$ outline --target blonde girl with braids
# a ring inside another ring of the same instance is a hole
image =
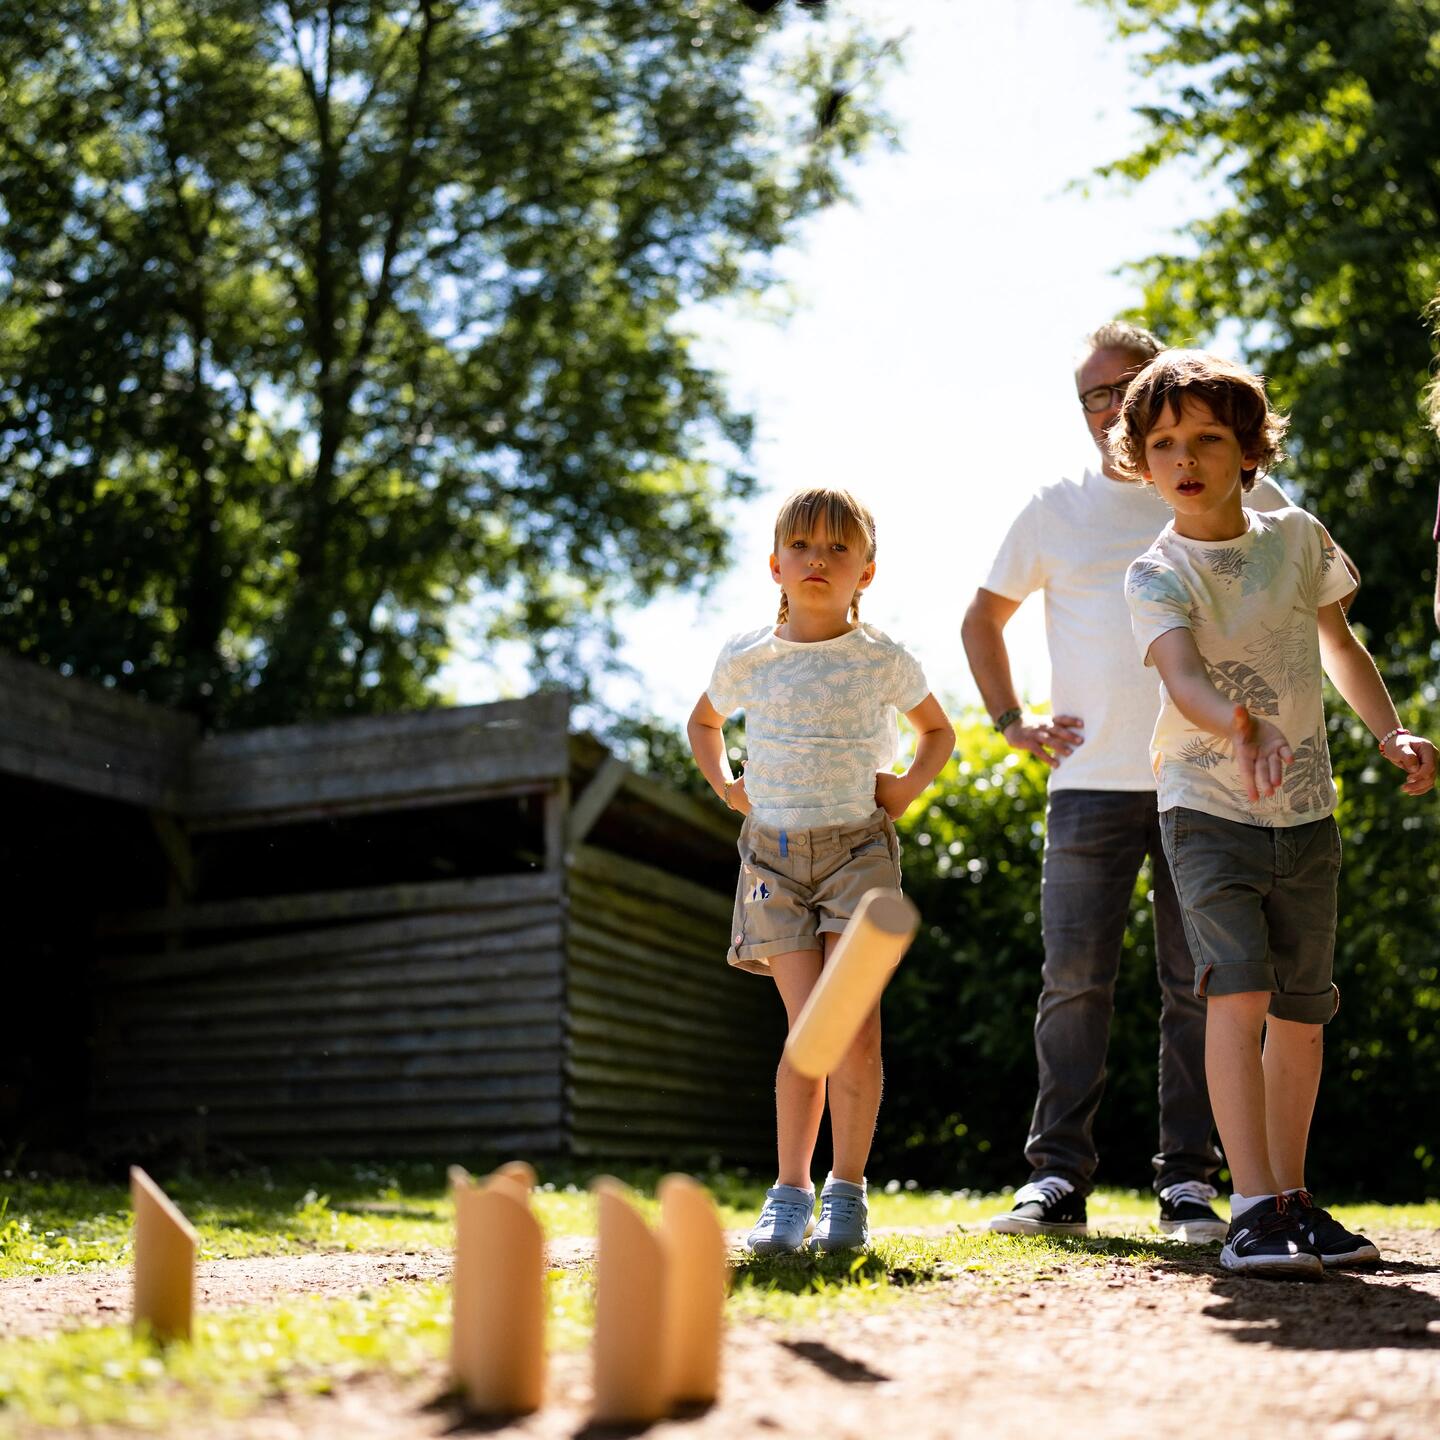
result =
[[[795,493],[782,504],[769,563],[781,599],[776,622],[730,637],[687,726],[698,767],[723,801],[745,815],[728,963],[772,977],[793,1026],[849,917],[868,889],[901,887],[899,849],[894,824],[938,775],[954,746],[953,727],[925,681],[919,662],[902,646],[860,619],[860,602],[876,571],[876,523],[866,507],[844,489],[814,488]],[[813,1247],[833,1251],[868,1244],[865,1171],[882,1093],[879,1006],[869,1017],[828,1084],[828,1102],[835,1150],[816,1223],[811,1169],[828,1083],[798,1075],[782,1057],[776,1079],[778,1176],[747,1242],[752,1252],[767,1255]],[[749,759],[743,778],[732,776],[723,735],[725,717],[744,710]],[[897,712],[904,714],[918,736],[910,769],[898,775],[891,770],[899,747]]]

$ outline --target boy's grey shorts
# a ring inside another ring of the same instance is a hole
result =
[[[1162,840],[1180,900],[1185,929],[1196,970],[1195,994],[1208,997],[1266,990],[1272,994],[1269,1013],[1283,1020],[1316,1024],[1328,1023],[1338,1009],[1339,993],[1332,979],[1341,842],[1333,817],[1292,827],[1256,827],[1178,806],[1161,813]]]
[[[872,888],[901,889],[898,837],[890,817],[879,808],[865,821],[790,831],[758,824],[747,815],[738,842],[741,864],[733,915],[729,964],[738,968],[769,976],[769,957],[794,951],[823,951],[822,933],[841,933],[865,893]]]

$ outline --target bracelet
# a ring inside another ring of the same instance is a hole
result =
[[[1378,749],[1383,754],[1388,744],[1400,735],[1410,735],[1411,733],[1406,727],[1398,726],[1388,732],[1379,742]]]
[[[730,802],[730,791],[733,785],[737,783],[737,777],[724,782],[723,783],[722,799],[728,809],[734,809]]]
[[[1017,706],[1006,710],[994,720],[994,729],[1002,734],[1012,724],[1021,718],[1023,711]]]

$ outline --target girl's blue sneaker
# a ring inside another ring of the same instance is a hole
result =
[[[819,1221],[815,1227],[810,1243],[813,1249],[826,1252],[854,1248],[865,1248],[869,1244],[867,1195],[864,1183],[855,1183],[828,1177],[822,1191]]]
[[[797,1252],[802,1248],[812,1222],[815,1198],[813,1190],[787,1185],[776,1185],[768,1190],[761,1214],[746,1239],[747,1249],[761,1257]]]

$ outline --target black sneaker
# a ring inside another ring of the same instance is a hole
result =
[[[1320,1255],[1314,1249],[1296,1211],[1291,1208],[1285,1195],[1281,1195],[1255,1203],[1232,1219],[1219,1259],[1222,1267],[1233,1272],[1291,1278],[1320,1277],[1324,1268]]]
[[[1316,1205],[1309,1191],[1302,1190],[1288,1194],[1290,1207],[1302,1226],[1312,1247],[1318,1253],[1325,1267],[1370,1264],[1380,1261],[1380,1251],[1368,1238],[1347,1229],[1326,1210]]]
[[[1226,1239],[1228,1224],[1218,1216],[1209,1203],[1218,1196],[1215,1187],[1203,1181],[1187,1180],[1166,1186],[1159,1193],[1159,1227],[1162,1234],[1187,1244],[1219,1243]]]
[[[1070,1181],[1058,1176],[1046,1176],[1023,1186],[1015,1192],[1012,1210],[991,1219],[987,1228],[995,1232],[1009,1234],[1037,1234],[1086,1235],[1088,1231],[1085,1199]]]

